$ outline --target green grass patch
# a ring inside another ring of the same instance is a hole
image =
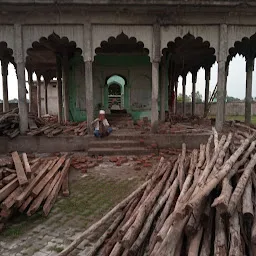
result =
[[[62,251],[63,251],[64,247],[54,246],[50,246],[52,247],[49,247],[48,251],[53,251],[59,253]]]

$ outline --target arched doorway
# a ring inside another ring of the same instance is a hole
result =
[[[118,110],[123,110],[124,108],[124,87],[126,83],[124,78],[119,75],[112,75],[112,76],[108,78],[106,82],[107,90],[107,97],[108,107],[111,111]]]

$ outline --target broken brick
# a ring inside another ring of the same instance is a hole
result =
[[[118,160],[118,158],[116,157],[112,157],[108,160],[110,160],[110,162],[117,162]]]

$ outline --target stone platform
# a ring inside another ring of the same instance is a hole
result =
[[[139,142],[143,140],[144,147],[148,149],[151,144],[156,144],[158,149],[165,148],[180,148],[183,142],[187,144],[187,148],[193,149],[194,148],[199,148],[200,143],[206,143],[210,133],[210,131],[208,132],[197,134],[190,133],[182,134],[141,134],[138,132],[127,132],[122,133],[114,132],[109,137],[101,139],[97,139],[90,135],[84,136],[60,136],[49,138],[45,136],[19,136],[11,140],[7,137],[0,137],[0,154],[3,154],[15,151],[31,153],[43,153],[66,152],[78,152],[76,151],[89,152],[91,154],[95,154],[95,149],[101,150],[103,155],[111,154],[114,151],[119,154],[139,154],[140,150],[137,149],[140,148]],[[128,147],[132,150],[125,150],[123,149]],[[115,145],[121,145],[121,149],[120,146],[115,148]]]

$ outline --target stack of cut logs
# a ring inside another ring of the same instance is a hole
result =
[[[17,152],[13,152],[11,158],[4,158],[0,159],[0,231],[8,219],[16,212],[26,212],[29,217],[38,210],[40,206],[43,206],[43,213],[46,217],[48,215],[61,189],[64,196],[69,196],[68,176],[71,160],[66,154],[60,157],[36,158],[30,161],[29,161],[26,153],[21,154],[21,159]]]
[[[86,122],[82,122],[78,124],[69,125],[65,125],[65,126],[58,123],[54,123],[48,124],[37,129],[34,129],[28,132],[27,134],[33,136],[37,135],[41,135],[43,134],[47,136],[48,137],[53,137],[57,135],[62,133],[63,134],[70,135],[83,136],[87,134],[87,127]]]
[[[0,113],[0,135],[5,135],[12,139],[20,134],[19,125],[19,112],[18,108],[16,108],[8,112],[2,113]],[[44,125],[44,120],[40,118],[38,118],[35,114],[31,113],[30,112],[28,116],[29,120],[29,128],[32,129],[36,128],[36,129],[41,126]]]
[[[237,134],[222,135],[220,139],[215,129],[210,137],[206,145],[200,145],[200,149],[195,149],[190,153],[186,152],[186,144],[182,144],[182,153],[172,161],[161,159],[157,168],[149,173],[147,181],[109,212],[100,220],[86,230],[65,249],[58,256],[67,256],[85,239],[90,239],[91,242],[96,241],[85,255],[90,256],[96,255],[113,256],[126,255],[173,256],[186,255],[193,256],[228,255],[233,256],[256,255],[256,213],[255,209],[256,175],[255,171],[256,159],[256,136],[241,131]]]
[[[0,116],[0,135],[5,135],[9,137],[9,138],[13,138],[17,136],[20,132],[19,131],[19,120],[18,109],[15,109],[6,113],[1,113]]]

